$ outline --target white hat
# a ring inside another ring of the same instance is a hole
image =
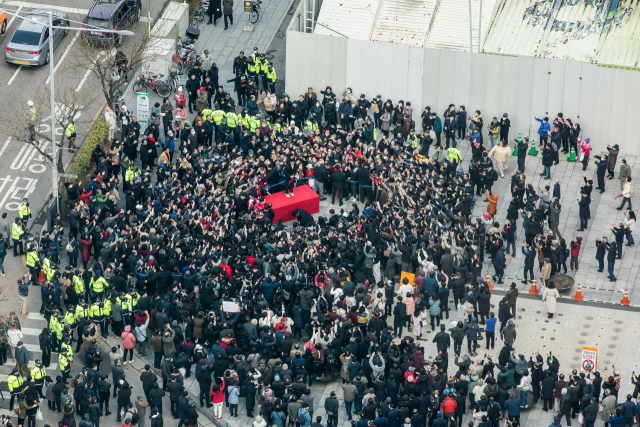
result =
[[[33,101],[29,100],[27,104],[29,107],[33,107],[34,105]]]
[[[178,89],[178,91],[183,91],[183,87],[181,85]]]

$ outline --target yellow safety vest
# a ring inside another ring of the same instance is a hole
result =
[[[121,306],[122,312],[126,314],[131,312],[131,308],[130,301],[127,297],[125,294],[125,296],[122,300],[119,296],[117,299],[117,303]]]
[[[313,122],[309,120],[308,119],[305,123],[312,132],[316,132],[314,131],[318,129],[318,126],[316,122]]]
[[[39,261],[39,257],[37,251],[33,250],[28,252],[27,253],[26,257],[27,261],[26,262],[28,267],[35,267],[37,262]]]
[[[67,354],[70,358],[71,357],[73,356],[73,352],[72,347],[71,345],[65,343],[61,343],[60,349],[61,353],[63,349],[65,349],[67,350]]]
[[[257,67],[255,62],[249,62],[247,65],[247,69],[249,73],[257,73],[259,69],[259,65]],[[259,64],[259,62],[258,60],[257,64]]]
[[[23,385],[23,381],[22,376],[18,375],[10,374],[7,380],[9,391],[13,394],[15,389],[15,393],[17,393]]]
[[[132,181],[134,177],[138,177],[140,176],[140,172],[138,168],[134,168],[132,171],[132,169],[128,169],[125,174],[125,180],[126,182],[130,182]]]
[[[19,205],[19,215],[21,219],[23,219],[29,215],[30,215],[30,208],[24,202]]]
[[[272,67],[267,69],[267,78],[269,82],[274,83],[276,82],[277,78],[276,72],[275,68]]]
[[[411,145],[413,148],[417,148],[418,146],[418,139],[417,135],[412,135],[414,136],[409,135],[407,138],[407,140]]]
[[[99,277],[97,280],[91,279],[90,284],[90,289],[95,293],[101,294],[108,285],[103,277]]]
[[[12,239],[15,240],[20,240],[21,236],[24,232],[22,226],[18,223],[14,223],[12,226]]]
[[[140,297],[140,295],[136,292],[134,295],[128,294],[127,297],[129,299],[132,310],[135,310],[138,304]]]
[[[69,123],[66,129],[66,136],[69,137],[76,133],[76,128],[74,124],[73,123]]]
[[[57,339],[60,340],[62,339],[62,333],[64,329],[64,325],[59,322],[58,322],[56,334],[57,335]]]
[[[230,112],[226,114],[227,125],[229,128],[233,128],[237,127],[237,116],[235,113],[231,112]]]
[[[36,365],[32,367],[30,372],[32,377],[36,382],[36,384],[38,380],[43,379],[46,375],[46,371],[45,367],[41,365],[40,368]]]
[[[208,108],[207,108],[202,111],[202,116],[203,120],[207,120],[205,119],[213,114],[213,111]]]
[[[62,372],[69,371],[70,369],[70,358],[61,353],[59,355],[59,366]]]
[[[91,317],[96,318],[102,317],[105,316],[104,309],[104,308],[99,305],[96,303],[97,304],[93,304],[91,308]]]
[[[75,320],[77,323],[79,316],[81,316],[86,319],[88,316],[89,318],[89,313],[90,311],[88,307],[85,307],[81,305],[77,305],[75,311]]]
[[[111,314],[112,310],[112,306],[111,301],[107,299],[108,300],[105,300],[103,304],[104,308],[104,312],[106,316],[112,315]]]
[[[37,111],[35,107],[33,107],[30,109],[31,117],[31,122],[35,122],[36,119]]]
[[[253,117],[255,118],[251,118],[249,123],[250,127],[250,130],[252,133],[256,131],[260,126],[261,121],[260,120],[258,117]]]
[[[74,285],[76,293],[80,296],[80,295],[84,293],[85,289],[83,280],[78,276],[74,275],[73,280]]]
[[[51,333],[56,333],[58,328],[59,323],[56,317],[52,316],[51,316],[50,320],[49,329]]]
[[[260,69],[261,73],[265,73],[265,75],[268,71],[268,61],[263,62],[265,63],[261,63]]]
[[[74,312],[70,310],[67,310],[66,314],[65,312],[65,322],[69,325],[76,323],[76,316]]]
[[[226,115],[224,111],[220,110],[215,110],[214,112],[213,110],[212,117],[214,122],[216,126],[219,126],[221,123],[222,117],[223,119]]]
[[[452,162],[455,160],[459,163],[461,159],[461,155],[460,151],[456,148],[451,146],[448,150],[448,157],[450,162]]]

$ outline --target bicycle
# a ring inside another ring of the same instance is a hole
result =
[[[195,10],[194,15],[191,19],[190,24],[191,27],[199,28],[199,23],[203,22],[205,18],[205,8],[201,5]]]
[[[171,91],[171,84],[164,80],[158,79],[158,75],[154,75],[148,70],[145,72],[149,75],[146,78],[143,73],[137,78],[134,84],[133,89],[136,93],[142,91],[147,88],[153,89],[158,95],[162,97],[166,97],[170,95]],[[165,76],[163,74],[159,74],[160,78]]]
[[[253,2],[252,11],[250,15],[250,22],[255,25],[258,21],[260,16],[259,9],[260,11],[260,7],[259,5],[263,3],[261,0],[254,0]]]
[[[179,41],[177,44],[176,53],[172,58],[175,63],[176,61],[177,69],[179,74],[183,74],[185,66],[187,66],[187,68],[197,61],[199,57],[195,51],[194,48],[193,40],[188,38],[184,41],[178,36]]]

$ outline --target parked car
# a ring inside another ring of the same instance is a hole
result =
[[[1,12],[0,13],[0,35],[4,35],[6,32],[8,25],[7,17],[5,13]]]
[[[68,14],[57,9],[44,8],[34,10],[27,15],[25,19],[21,21],[11,38],[5,49],[5,61],[24,66],[37,66],[47,64],[50,58],[49,43],[48,13],[52,11],[53,22],[53,26],[64,27],[69,27]],[[53,45],[54,49],[68,33],[68,29],[53,28]],[[40,23],[32,22],[36,21]]]
[[[130,29],[140,18],[142,4],[140,0],[96,0],[94,4],[83,21],[83,28],[95,28],[105,30]],[[83,31],[80,36],[87,41],[101,43],[114,43],[119,46],[123,40],[121,36],[114,33],[97,31],[93,32],[87,31]]]

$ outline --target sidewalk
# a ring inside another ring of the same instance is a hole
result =
[[[261,5],[259,21],[255,24],[253,32],[244,32],[243,28],[247,23],[247,15],[243,9],[243,2],[239,0],[234,0],[233,25],[229,25],[228,29],[224,31],[224,22],[223,18],[218,19],[217,26],[207,24],[209,16],[205,16],[205,21],[199,25],[200,36],[195,45],[197,53],[201,55],[205,49],[209,51],[219,70],[219,82],[237,103],[237,96],[233,90],[233,83],[227,83],[228,80],[234,77],[232,67],[233,61],[240,51],[244,51],[246,55],[250,55],[256,46],[262,54],[266,52],[267,44],[275,35],[282,20],[293,2],[288,0],[274,1],[267,0]],[[132,89],[128,89],[123,96],[126,104],[136,115],[136,95]],[[162,97],[150,90],[150,107],[156,102],[162,103]],[[195,113],[188,115],[188,120],[192,121],[195,117]],[[279,79],[284,80],[284,70],[281,75],[277,75]],[[285,51],[278,53],[284,57]],[[272,60],[272,54],[266,58]],[[170,97],[173,105],[173,93]]]

